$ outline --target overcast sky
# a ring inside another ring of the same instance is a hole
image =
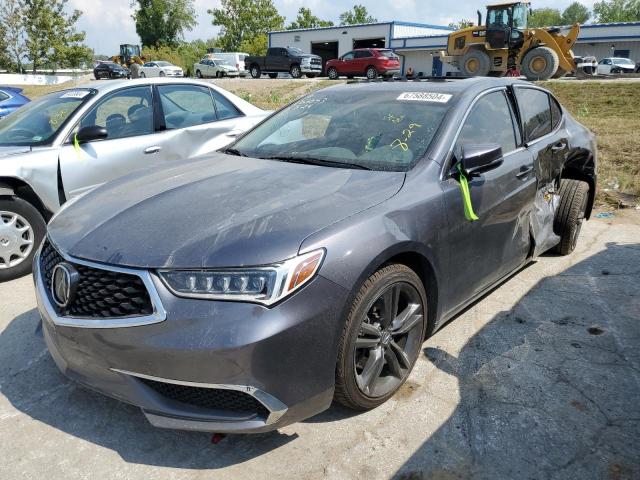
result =
[[[303,6],[310,8],[312,13],[323,19],[331,20],[337,24],[340,13],[349,9],[356,3],[365,5],[372,16],[380,21],[394,20],[447,25],[450,21],[456,21],[462,18],[475,19],[478,6],[488,2],[465,0],[452,1],[406,0],[282,0],[273,0],[276,6],[288,23],[294,19],[299,8]],[[86,43],[98,54],[112,55],[117,53],[119,44],[124,43],[140,44],[131,15],[130,0],[69,0],[69,6],[84,11],[79,23],[79,29],[86,31]],[[198,25],[186,35],[186,40],[211,38],[217,36],[218,28],[211,25],[211,15],[207,15],[207,9],[216,8],[220,4],[220,0],[195,0]],[[573,0],[533,0],[533,8],[550,7],[565,9]],[[595,0],[586,0],[581,2],[591,9]]]

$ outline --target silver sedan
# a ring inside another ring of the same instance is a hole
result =
[[[30,263],[36,247],[45,235],[45,223],[66,202],[104,183],[137,170],[175,160],[183,160],[219,149],[263,119],[268,113],[215,85],[193,80],[157,78],[128,81],[94,82],[88,85],[49,94],[34,101],[0,121],[0,282],[30,273]]]

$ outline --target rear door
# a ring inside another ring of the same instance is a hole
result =
[[[163,147],[163,134],[154,130],[153,95],[151,86],[141,86],[124,88],[111,93],[98,100],[96,104],[83,115],[70,137],[60,150],[60,164],[62,180],[66,197],[71,198],[110,180],[120,177],[136,170],[156,164]],[[74,134],[80,127],[96,125],[107,128],[108,139],[89,142],[75,147],[73,143]]]
[[[519,130],[514,111],[505,89],[500,88],[485,92],[478,97],[468,113],[452,149],[452,157],[445,170],[442,184],[447,215],[450,228],[450,270],[448,291],[452,292],[450,304],[444,307],[449,312],[526,261],[530,245],[528,220],[535,193],[535,179],[532,156],[521,144]],[[490,143],[502,145],[504,160],[501,166],[468,180],[472,206],[479,220],[469,222],[464,215],[463,202],[459,182],[448,173],[460,158],[465,145],[481,145]]]
[[[372,53],[368,50],[359,50],[355,52],[352,71],[357,73],[359,75],[365,75],[366,68],[373,63]]]

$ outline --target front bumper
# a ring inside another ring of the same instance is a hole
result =
[[[305,74],[315,74],[320,75],[322,72],[322,65],[312,64],[302,64],[301,67],[301,72]]]
[[[291,297],[270,309],[256,304],[185,299],[173,296],[153,273],[129,270],[149,277],[166,318],[131,327],[110,328],[106,319],[98,327],[72,326],[74,319],[58,317],[42,280],[38,253],[34,262],[34,276],[38,306],[42,318],[45,341],[57,366],[69,378],[106,395],[139,407],[153,425],[164,428],[219,432],[257,433],[273,430],[317,414],[330,406],[333,395],[336,350],[341,327],[342,309],[349,294],[345,289],[319,276]],[[203,407],[163,394],[167,386],[177,389],[192,388],[199,392],[229,391],[236,395],[251,396],[261,407],[255,412]],[[163,385],[162,392],[152,386]],[[106,270],[114,267],[98,265]]]

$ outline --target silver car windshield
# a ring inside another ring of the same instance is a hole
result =
[[[96,91],[92,89],[73,89],[52,93],[30,102],[2,120],[0,120],[0,146],[34,146],[50,144],[62,127],[78,108],[95,95]]]
[[[367,90],[352,91],[348,88],[340,91],[319,91],[305,97],[280,111],[248,133],[232,146],[228,152],[250,157],[307,163],[325,163],[336,167],[399,171],[407,171],[425,154],[451,103],[452,95],[443,93],[389,91],[385,92],[371,92]]]

